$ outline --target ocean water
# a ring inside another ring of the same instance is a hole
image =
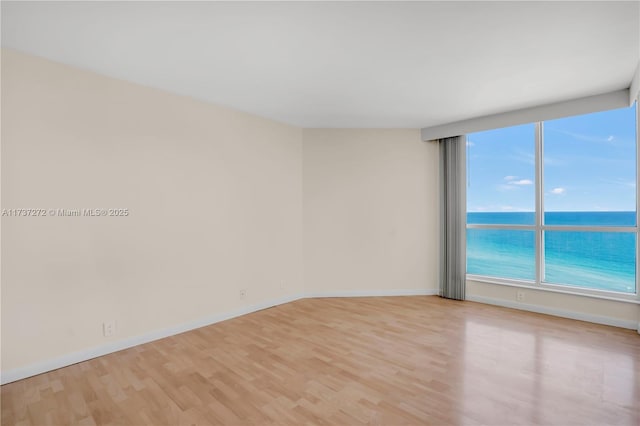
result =
[[[598,289],[634,294],[636,285],[636,234],[632,232],[585,232],[545,231],[543,236],[545,272],[544,282],[562,285]],[[518,230],[467,229],[467,273],[486,276],[530,280],[535,280],[535,231]],[[548,225],[635,226],[636,212],[546,212],[544,222]],[[475,212],[467,214],[467,223],[472,224],[534,224],[534,214],[526,212]]]

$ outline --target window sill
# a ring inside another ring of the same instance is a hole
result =
[[[538,291],[565,294],[611,301],[635,304],[640,305],[640,300],[637,295],[633,294],[616,296],[609,293],[603,294],[599,294],[596,290],[593,292],[577,290],[573,292],[572,287],[566,289],[553,285],[546,284],[536,285],[534,281],[516,280],[512,280],[467,274],[465,278],[469,281],[474,281],[482,283],[496,284],[511,287],[524,288]]]

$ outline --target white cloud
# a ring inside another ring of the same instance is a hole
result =
[[[489,205],[476,206],[468,211],[470,212],[489,212],[504,211],[527,212],[532,212],[532,208],[524,208],[519,206],[507,205],[500,205],[493,204]]]
[[[622,178],[617,178],[619,179],[601,179],[601,181],[607,183],[607,184],[624,186],[626,187],[635,188],[636,186],[635,180],[631,180]]]
[[[527,152],[519,150],[518,150],[511,158],[517,161],[527,163],[525,164],[535,165],[535,154],[531,152]],[[546,157],[545,160],[546,162]]]
[[[507,183],[507,185],[532,185],[533,181],[529,179],[519,179],[518,176],[508,175],[503,178]]]
[[[545,130],[554,131],[568,136],[576,140],[588,142],[597,142],[595,143],[611,142],[615,139],[614,135],[603,136],[601,135],[594,135],[578,133],[545,127]]]
[[[561,195],[565,193],[566,191],[566,189],[561,187],[556,187],[558,188],[553,188],[551,191],[551,193],[557,195]]]
[[[466,145],[467,147],[471,147],[475,146],[475,145],[471,140],[467,140]]]

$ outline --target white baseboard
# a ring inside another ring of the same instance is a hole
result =
[[[640,324],[635,321],[625,320],[603,316],[589,314],[536,305],[521,303],[515,301],[472,295],[467,295],[466,300],[487,304],[528,311],[533,312],[578,320],[629,329],[636,330],[640,333]]]
[[[107,343],[96,347],[67,354],[53,359],[47,360],[26,366],[6,371],[1,371],[0,384],[4,384],[40,374],[77,363],[153,341],[178,334],[226,320],[257,311],[304,298],[303,294],[292,296],[276,299],[228,312],[215,315],[198,320],[124,339]]]
[[[399,289],[397,290],[376,290],[354,291],[344,291],[322,292],[309,292],[305,293],[305,298],[319,298],[342,297],[369,297],[392,296],[407,296],[430,295],[438,295],[438,289]]]

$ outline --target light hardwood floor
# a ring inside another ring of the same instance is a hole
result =
[[[238,425],[301,424],[336,425],[378,424],[383,425],[418,424],[524,425],[541,424],[571,425],[640,424],[640,336],[637,332],[467,302],[456,302],[433,297],[384,297],[362,298],[303,299],[2,386],[2,425],[89,424],[116,425],[194,425],[219,424]]]

